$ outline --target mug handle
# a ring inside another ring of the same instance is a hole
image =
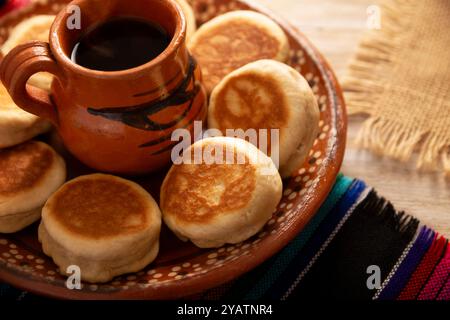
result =
[[[18,46],[9,52],[4,58],[0,66],[0,78],[13,100],[19,107],[28,112],[51,121],[54,125],[58,125],[58,113],[49,93],[44,90],[28,85],[27,84],[28,79],[33,75],[39,72],[48,72],[54,75],[60,82],[63,78],[63,73],[53,57],[48,43],[39,41],[32,41],[25,44]]]

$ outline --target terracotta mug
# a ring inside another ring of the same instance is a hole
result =
[[[35,41],[16,47],[4,58],[0,67],[1,80],[18,106],[31,113],[50,120],[56,127],[65,145],[73,155],[90,167],[102,171],[124,174],[138,174],[154,171],[170,163],[171,150],[176,143],[170,140],[174,129],[185,128],[193,131],[193,122],[197,120],[204,121],[207,111],[207,97],[201,82],[201,73],[199,67],[186,48],[186,20],[179,6],[172,0],[77,0],[69,4],[79,6],[81,14],[81,29],[71,29],[67,27],[67,19],[72,16],[72,11],[64,10],[58,14],[51,28],[49,43]],[[73,48],[84,32],[100,22],[119,16],[130,16],[139,17],[160,25],[172,36],[171,42],[162,54],[142,66],[121,71],[95,71],[76,64],[70,59]],[[28,79],[34,74],[43,71],[51,73],[55,76],[50,94],[26,84]]]

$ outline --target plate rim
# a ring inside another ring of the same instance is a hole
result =
[[[176,286],[184,290],[174,290],[174,285],[165,283],[140,289],[119,290],[106,293],[85,291],[71,290],[42,281],[37,281],[27,274],[23,274],[13,268],[6,268],[0,264],[0,280],[13,286],[42,296],[59,299],[115,300],[120,299],[148,299],[157,300],[183,298],[219,286],[239,277],[260,265],[280,251],[287,245],[299,234],[314,215],[310,214],[305,218],[294,219],[288,229],[278,236],[277,240],[265,246],[263,250],[259,250],[258,255],[245,255],[223,267],[199,276],[186,278],[178,281]],[[333,133],[334,142],[328,167],[322,179],[327,181],[314,196],[317,201],[309,201],[304,208],[295,207],[295,213],[298,217],[300,212],[317,212],[331,190],[340,170],[344,158],[347,132],[347,116],[345,102],[342,90],[335,74],[329,63],[320,52],[303,33],[273,11],[251,0],[232,0],[247,5],[250,10],[255,10],[268,16],[276,22],[290,34],[301,46],[303,50],[307,51],[319,70],[326,86],[327,95],[333,94],[332,104],[336,115],[331,119],[336,129]],[[0,23],[11,14],[20,14],[20,12],[13,12],[2,18]],[[36,2],[31,2],[26,6],[32,6]]]

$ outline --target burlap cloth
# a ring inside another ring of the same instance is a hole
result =
[[[370,117],[365,121],[357,139],[357,145],[372,150],[378,154],[385,155],[407,162],[413,155],[417,154],[417,168],[441,170],[450,175],[450,0],[381,0],[380,4],[381,12],[381,29],[367,31],[349,68],[347,76],[343,81],[349,114],[366,114]]]

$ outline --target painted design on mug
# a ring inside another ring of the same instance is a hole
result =
[[[107,119],[120,122],[137,129],[148,131],[161,131],[172,128],[181,122],[189,113],[193,107],[194,99],[201,89],[201,85],[197,80],[195,76],[195,71],[197,64],[194,58],[190,55],[187,73],[185,78],[180,85],[171,95],[160,100],[148,102],[139,105],[119,107],[107,107],[99,109],[88,108],[87,112],[95,116],[100,116]],[[166,123],[159,123],[152,120],[149,117],[171,107],[183,105],[189,101],[189,104],[184,112],[173,120]],[[141,145],[140,147],[148,147],[163,141],[158,140],[158,142],[154,141]],[[194,86],[190,91],[188,88],[191,81]],[[148,93],[139,93],[133,96],[142,96]]]

